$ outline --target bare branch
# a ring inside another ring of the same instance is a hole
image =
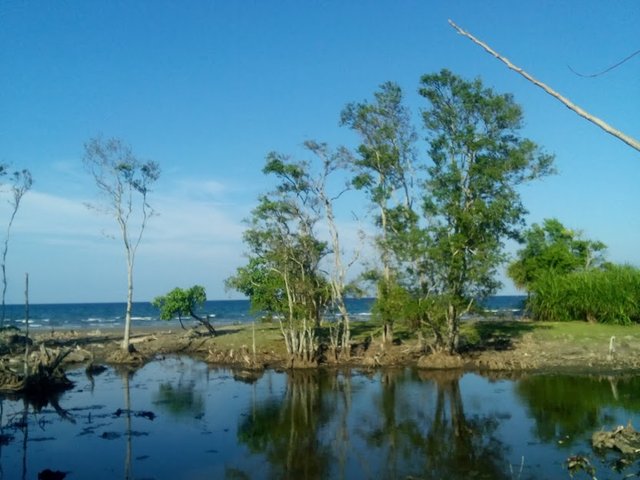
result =
[[[608,133],[612,135],[638,151],[640,151],[640,141],[633,138],[616,129],[601,119],[590,114],[542,82],[536,79],[525,71],[511,62],[506,58],[502,56],[486,44],[461,28],[449,19],[449,24],[460,34],[466,37],[505,64],[509,68],[513,70],[561,102],[568,108],[587,120],[593,123]]]

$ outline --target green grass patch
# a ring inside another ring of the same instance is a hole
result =
[[[611,337],[616,336],[618,346],[627,339],[631,338],[640,344],[640,325],[593,324],[582,321],[552,322],[540,322],[517,320],[482,321],[466,322],[461,325],[462,351],[493,350],[503,350],[510,349],[516,341],[521,340],[526,334],[535,343],[562,343],[588,349],[601,351],[606,348]],[[220,326],[215,342],[217,348],[236,349],[243,347],[252,348],[252,325]],[[256,323],[255,328],[256,346],[257,352],[273,352],[282,355],[286,353],[278,323]],[[369,338],[379,339],[381,326],[374,322],[353,322],[351,330],[351,338],[354,343],[363,342]],[[404,342],[415,340],[417,335],[404,326],[397,326],[394,334],[395,338]],[[328,341],[328,327],[324,326],[319,331],[320,341]]]
[[[529,335],[532,341],[541,343],[548,342],[569,342],[577,346],[602,349],[607,345],[611,337],[615,336],[619,341],[629,337],[636,337],[640,342],[640,325],[593,324],[582,321],[550,322],[516,321],[479,321],[466,323],[461,326],[461,333],[465,350],[478,350],[491,349],[502,350],[511,348],[514,342],[520,339],[525,335]]]

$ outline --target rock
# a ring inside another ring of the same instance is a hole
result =
[[[92,355],[89,351],[76,347],[76,349],[70,352],[65,359],[65,363],[83,363],[92,360]]]
[[[107,370],[107,367],[103,365],[95,364],[92,362],[87,366],[85,372],[89,375],[98,375],[102,373]]]
[[[38,480],[63,480],[66,476],[68,472],[57,471],[56,469],[55,471],[48,469],[46,469],[38,473]]]

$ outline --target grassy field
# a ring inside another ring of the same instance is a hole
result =
[[[535,322],[518,320],[488,321],[463,322],[461,329],[463,351],[485,350],[489,349],[502,350],[509,349],[524,339],[539,345],[569,345],[573,348],[602,351],[608,348],[611,337],[616,336],[615,345],[618,350],[637,345],[640,349],[640,325],[625,326],[602,324],[594,324],[576,321],[568,322]],[[252,348],[253,332],[251,325],[221,327],[214,343],[221,348]],[[272,351],[278,354],[284,354],[284,346],[279,327],[276,323],[257,323],[255,327],[256,351]],[[352,327],[351,335],[353,342],[362,342],[368,339],[377,339],[380,334],[380,326],[372,322],[356,322]],[[403,343],[417,342],[417,336],[401,326],[395,330],[395,338]],[[328,332],[321,328],[320,335],[321,339],[326,338]]]

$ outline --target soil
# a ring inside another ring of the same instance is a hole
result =
[[[610,350],[608,344],[594,346],[560,338],[542,339],[530,333],[512,337],[495,336],[484,340],[481,345],[463,346],[461,355],[425,353],[415,340],[397,341],[388,346],[375,341],[352,345],[351,358],[336,360],[326,352],[316,365],[303,365],[292,363],[285,353],[274,348],[258,348],[255,354],[248,346],[233,347],[221,345],[220,336],[239,331],[234,327],[218,327],[218,336],[211,337],[203,330],[157,329],[135,329],[132,335],[132,350],[130,354],[121,349],[122,331],[116,330],[38,332],[31,337],[35,346],[43,343],[49,348],[68,348],[72,350],[65,360],[66,364],[142,364],[151,359],[174,354],[186,355],[203,360],[213,365],[280,369],[315,366],[319,364],[330,366],[352,366],[372,368],[391,366],[414,366],[427,369],[454,369],[498,371],[578,371],[586,373],[628,371],[640,368],[640,342],[631,337],[619,339],[614,352]],[[4,351],[4,362],[11,362],[11,352]],[[13,354],[17,359],[19,354],[14,348]]]

